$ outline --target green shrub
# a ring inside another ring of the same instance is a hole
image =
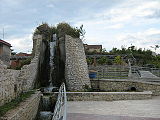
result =
[[[84,86],[84,92],[93,92],[93,89],[86,84]]]
[[[34,91],[28,91],[30,92],[21,93],[20,96],[15,99],[14,99],[10,102],[5,104],[2,106],[0,106],[0,118],[2,116],[8,111],[15,108],[16,107],[21,103],[19,102],[22,102],[28,98],[33,94],[36,92]]]

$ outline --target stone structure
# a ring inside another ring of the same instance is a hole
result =
[[[34,42],[33,51],[33,55],[38,56],[38,69],[37,67],[38,71],[38,74],[35,86],[37,87],[48,86],[49,84],[50,70],[49,66],[50,56],[49,41],[47,41],[47,40],[44,36],[40,35],[35,35],[33,38],[33,44]]]
[[[86,58],[83,45],[82,40],[78,38],[73,38],[67,35],[65,37],[65,50],[66,54],[65,69],[65,77],[68,90],[75,91],[83,91],[85,85],[89,86],[90,88],[90,82],[88,74],[88,69],[87,65]]]
[[[136,90],[137,91],[150,91],[154,94],[152,95],[160,95],[160,85],[159,83],[147,82],[132,80],[123,80],[111,79],[113,80],[109,79],[108,80],[104,79],[105,80],[101,79],[103,80],[92,80],[91,82],[93,90],[94,89],[99,89],[105,91],[116,91],[118,92],[123,91],[127,91],[131,89],[133,86]]]
[[[43,37],[41,36],[43,35],[36,35],[34,36],[33,37],[33,55],[35,56],[39,56],[42,42]]]
[[[26,100],[24,102],[20,103],[20,105],[18,107],[7,112],[3,118],[0,118],[2,120],[33,120],[35,119],[37,114],[40,101],[40,96],[41,96],[40,92],[38,92],[36,93]]]
[[[33,89],[34,87],[35,82],[37,77],[38,69],[38,58],[33,58],[30,64],[28,65],[24,65],[20,71],[20,74],[18,78],[19,81],[22,81],[22,90],[25,91],[30,90],[28,89]]]
[[[38,68],[39,58],[38,60],[39,56],[40,52],[39,52],[41,45],[42,39],[39,39],[39,35],[38,38],[35,43],[35,55],[30,64],[22,67],[21,70],[15,70],[7,69],[7,66],[2,63],[4,62],[0,61],[0,106],[1,106],[6,103],[9,102],[17,96],[23,91],[28,91],[29,89],[33,89],[34,87],[35,82],[37,77]]]
[[[20,71],[20,73],[18,77],[18,81],[21,81],[22,82],[21,89],[24,91],[26,91],[30,89],[33,89],[35,84],[38,72],[38,67],[39,61],[40,51],[42,44],[42,36],[38,35],[33,37],[34,48],[33,48],[35,52],[34,57],[31,61],[32,62],[28,65],[24,65]]]
[[[152,92],[148,91],[144,91],[146,92],[67,92],[67,100],[70,101],[106,101],[121,100],[136,100],[147,99],[151,99],[152,97]]]
[[[9,102],[16,97],[21,90],[20,90],[21,88],[20,83],[21,85],[21,81],[17,81],[18,76],[20,71],[7,69],[7,66],[5,65],[1,62],[0,63],[0,106],[8,102]]]
[[[56,42],[57,46],[55,49],[55,54],[56,54],[54,58],[55,59],[54,64],[55,62],[54,71],[55,71],[54,74],[52,73],[53,83],[55,86],[61,86],[62,83],[65,82],[65,63],[66,59],[65,46],[65,38],[63,34]],[[53,76],[54,75],[54,78]]]
[[[85,51],[88,52],[93,52],[100,53],[102,50],[102,45],[92,45],[84,44]]]
[[[2,60],[3,61],[5,65],[9,66],[10,64],[11,48],[10,50],[11,45],[12,44],[10,44],[7,42],[0,39],[0,60]]]

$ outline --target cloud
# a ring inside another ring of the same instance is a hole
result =
[[[97,13],[96,16],[104,19],[104,21],[109,22],[117,23],[122,22],[129,23],[133,21],[136,22],[146,19],[147,17],[150,18],[152,17],[150,16],[153,16],[158,15],[159,17],[159,13],[160,7],[159,9],[160,3],[159,1],[155,1],[147,0],[149,1],[143,0],[128,0],[128,2],[123,2],[125,3],[120,4],[114,8],[112,8],[109,10],[107,9],[100,13]]]
[[[105,28],[115,29],[119,29],[123,27],[125,25],[121,24],[116,24],[112,25]]]
[[[9,42],[12,46],[12,49],[16,52],[25,52],[30,53],[32,49],[32,45],[33,47],[32,42],[32,34],[30,34],[23,36],[19,37],[15,36],[12,36],[5,41]]]
[[[160,35],[159,33],[160,27],[159,23],[160,19],[160,0],[105,0],[107,1],[101,0],[65,0],[34,0],[0,0],[4,4],[0,4],[0,15],[2,16],[0,20],[0,30],[5,26],[6,30],[7,41],[11,42],[13,48],[17,51],[26,51],[31,50],[32,45],[32,41],[31,34],[34,31],[30,30],[34,28],[38,25],[35,23],[40,23],[44,21],[48,22],[53,25],[62,21],[70,22],[72,26],[79,26],[83,24],[86,31],[86,42],[89,44],[101,44],[108,50],[112,49],[112,47],[119,47],[122,45],[127,45],[134,44],[143,47],[156,44],[160,44]],[[29,46],[25,45],[28,44]]]
[[[148,29],[142,32],[128,33],[122,33],[116,36],[116,39],[120,42],[125,45],[130,46],[131,44],[136,46],[140,48],[145,48],[150,49],[152,50],[150,46],[153,46],[157,44],[160,44],[160,29],[153,28],[149,28],[151,29]],[[159,50],[156,52],[160,53],[160,50]]]
[[[47,4],[49,5],[45,5],[50,8],[54,8],[56,6],[53,4]]]

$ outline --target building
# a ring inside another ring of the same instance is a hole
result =
[[[33,54],[21,53],[23,52],[16,54],[11,56],[10,61],[11,59],[11,66],[9,66],[13,69],[14,69],[18,68],[22,66],[22,62],[24,65],[23,61],[24,63],[24,60],[26,64],[27,61],[25,61],[25,60],[29,59],[28,60],[31,59],[32,55]]]
[[[102,50],[102,45],[92,45],[84,44],[85,51],[88,52],[95,52],[100,53]]]
[[[0,60],[3,61],[4,64],[8,66],[10,65],[10,61],[11,51],[11,46],[12,48],[11,44],[5,41],[0,39]]]

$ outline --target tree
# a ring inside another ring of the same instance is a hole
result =
[[[37,27],[34,33],[34,35],[40,34],[44,36],[43,37],[47,40],[51,41],[53,37],[53,33],[54,35],[56,32],[58,38],[59,37],[60,37],[66,34],[71,36],[72,37],[76,38],[80,38],[81,35],[82,39],[84,39],[84,36],[86,32],[85,31],[83,28],[83,25],[80,26],[80,28],[76,27],[72,27],[70,24],[63,22],[56,25],[56,27],[54,26],[49,26],[48,23],[43,23]]]
[[[34,33],[34,35],[40,34],[43,35],[44,39],[45,37],[45,40],[51,41],[53,36],[53,34],[57,33],[56,32],[56,28],[52,26],[51,27],[47,24],[49,23],[43,23],[37,27]]]
[[[119,65],[123,64],[123,60],[122,60],[121,56],[116,56],[114,60],[115,63]]]
[[[101,52],[103,54],[108,54],[108,52],[107,51],[104,47]]]
[[[93,63],[93,59],[91,58],[87,58],[86,60],[88,65],[91,65]]]
[[[156,52],[156,51],[159,47],[160,49],[160,46],[158,45],[153,46],[155,47],[151,46],[150,47],[155,49],[155,54]]]
[[[100,57],[97,61],[97,63],[103,65],[103,64],[107,64],[108,62],[108,58],[104,56]]]
[[[81,35],[83,39],[85,34],[86,33],[84,29],[83,30],[83,25],[80,26],[80,28],[76,27],[76,28],[71,26],[70,24],[63,22],[64,23],[59,23],[57,26],[57,33],[60,38],[61,35],[65,35],[66,34],[71,36],[72,37],[76,38],[80,38]]]

